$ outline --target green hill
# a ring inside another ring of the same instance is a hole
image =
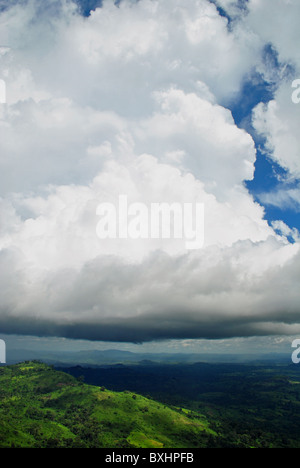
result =
[[[192,411],[179,408],[171,408],[161,403],[130,392],[113,392],[104,388],[85,384],[81,381],[63,372],[57,371],[40,362],[26,362],[0,368],[0,447],[77,447],[95,447],[116,448],[123,447],[146,448],[186,448],[205,447],[214,434],[205,417]]]

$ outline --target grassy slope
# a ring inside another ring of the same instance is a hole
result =
[[[85,384],[65,373],[56,371],[43,363],[28,362],[0,368],[0,447],[102,447],[189,448],[205,446],[213,433],[209,428],[204,416],[181,409],[175,410],[153,400],[128,392],[115,392],[102,388]]]

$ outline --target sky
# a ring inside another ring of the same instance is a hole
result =
[[[289,347],[293,338],[300,336],[300,216],[300,166],[299,149],[300,104],[295,80],[300,79],[299,32],[300,5],[298,0],[124,0],[118,1],[24,0],[0,1],[0,78],[6,86],[6,101],[0,107],[0,337],[17,346],[26,345],[84,346],[130,349],[214,351],[225,345],[231,351],[264,349],[274,351]],[[119,195],[126,195],[129,204],[172,203],[204,206],[204,244],[198,249],[187,249],[183,239],[101,239],[98,234],[99,204],[118,205]]]

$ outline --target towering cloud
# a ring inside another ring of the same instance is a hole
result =
[[[0,133],[0,292],[0,331],[9,333],[134,342],[166,338],[214,338],[299,333],[299,235],[293,230],[294,243],[290,243],[290,230],[281,221],[271,227],[265,219],[263,206],[254,200],[244,182],[254,178],[256,155],[255,144],[250,134],[237,126],[229,108],[240,97],[243,84],[256,70],[277,89],[272,102],[257,105],[253,115],[253,125],[257,133],[265,136],[270,155],[296,179],[300,176],[297,157],[299,146],[297,132],[300,114],[291,99],[291,78],[299,66],[293,40],[298,35],[296,23],[282,37],[275,33],[281,16],[281,2],[276,2],[275,14],[267,18],[268,6],[266,0],[253,0],[248,2],[195,0],[122,0],[118,6],[107,0],[87,17],[82,17],[74,2],[59,0],[44,2],[33,0],[13,3],[0,11],[0,43],[6,46],[0,56],[1,76],[7,86],[7,104],[1,108]],[[96,232],[98,204],[107,202],[117,204],[120,194],[126,194],[130,203],[203,203],[205,207],[205,241],[202,249],[189,252],[181,239],[99,239]],[[277,53],[278,64],[266,62],[264,52],[269,43]],[[289,1],[284,17],[296,18],[298,7],[296,2]],[[218,7],[232,16],[230,22]],[[282,125],[285,118],[291,125]]]

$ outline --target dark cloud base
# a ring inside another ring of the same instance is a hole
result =
[[[242,320],[228,320],[206,323],[199,323],[195,321],[175,321],[174,317],[169,319],[150,316],[139,319],[134,318],[123,320],[113,320],[94,323],[81,322],[75,323],[54,323],[49,321],[24,318],[7,319],[0,317],[0,329],[3,334],[14,335],[22,335],[44,337],[54,337],[83,340],[140,344],[146,342],[173,339],[203,339],[212,340],[236,338],[248,338],[254,336],[264,336],[289,335],[291,323],[254,321],[250,323],[248,319]]]

